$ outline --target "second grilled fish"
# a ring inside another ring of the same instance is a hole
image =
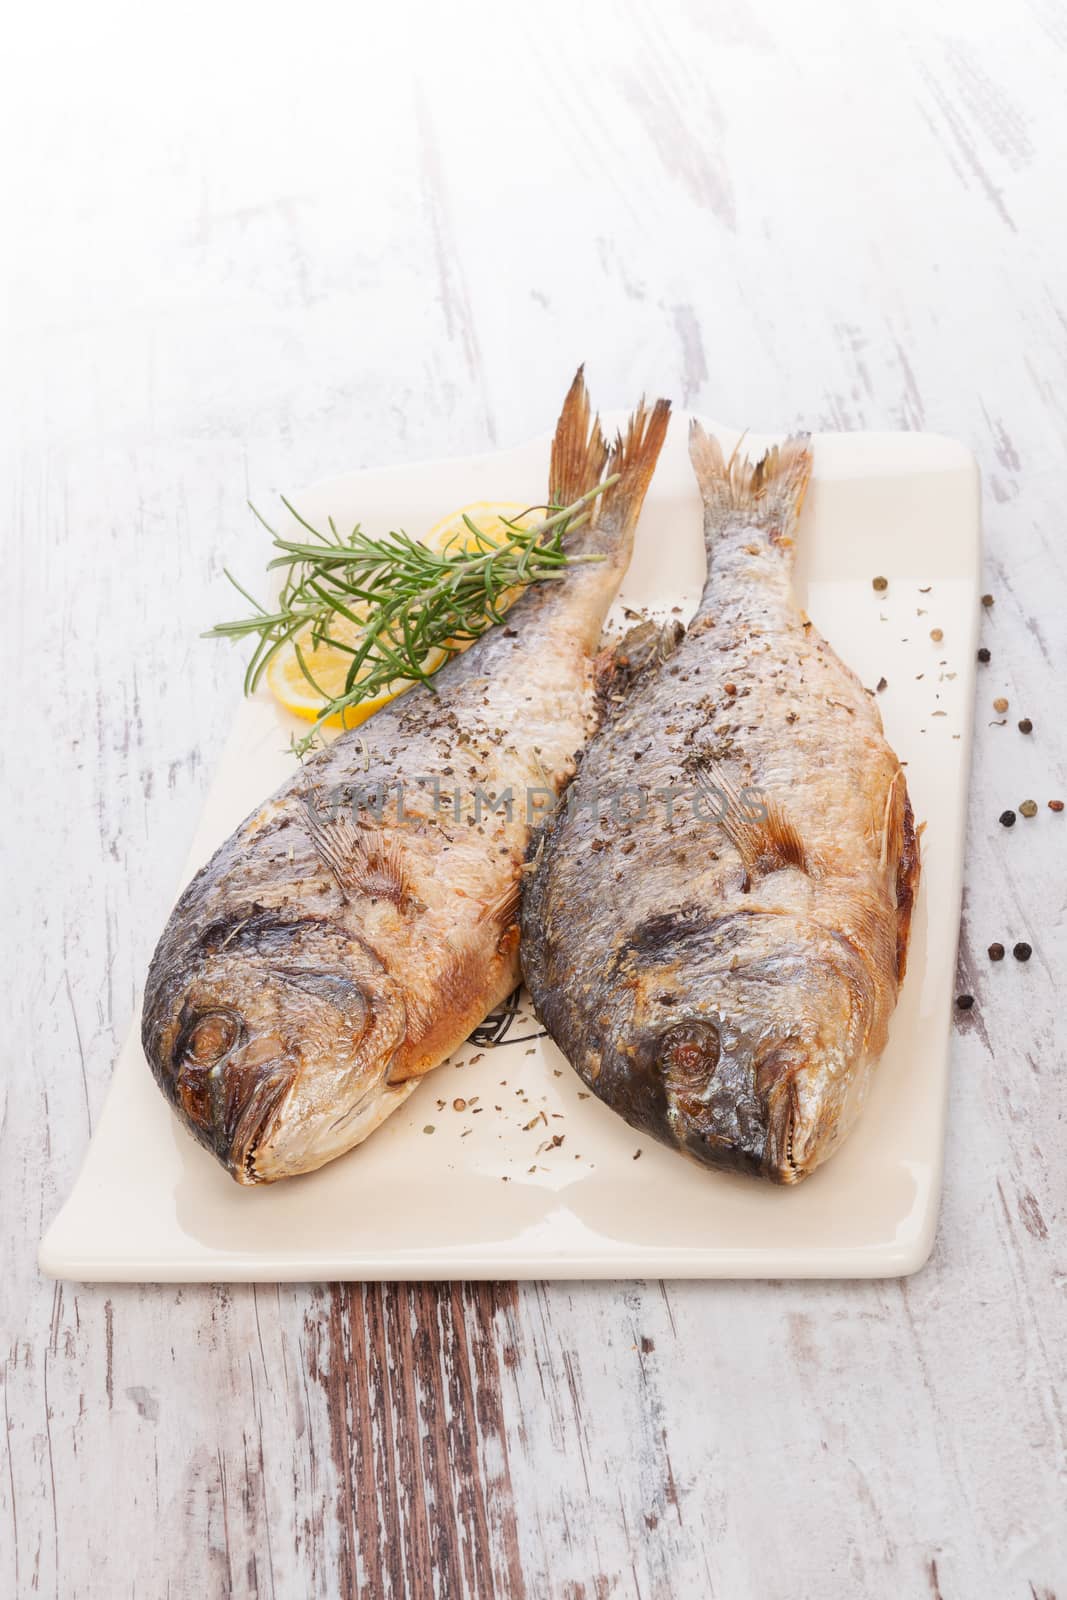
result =
[[[905,778],[871,697],[798,608],[791,593],[794,533],[812,462],[809,445],[795,438],[756,463],[724,458],[717,443],[694,424],[690,451],[704,501],[709,574],[698,612],[674,656],[649,673],[586,751],[579,777],[543,833],[538,871],[523,904],[523,969],[540,1018],[591,1089],[636,1127],[711,1166],[735,1168],[782,1183],[797,1183],[832,1152],[853,1121],[886,1037],[905,963],[919,860]]]

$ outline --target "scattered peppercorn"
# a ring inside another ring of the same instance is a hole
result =
[[[986,593],[981,598],[981,602],[984,607],[988,608],[994,605],[994,595]]]
[[[978,649],[977,654],[977,658],[980,663],[988,664],[991,658],[991,654],[988,648],[984,647]]]
[[[877,576],[872,581],[872,586],[875,591],[880,593],[886,591],[888,587],[888,580],[883,576]]]
[[[939,642],[943,640],[943,631],[939,628],[935,628],[931,630],[930,635],[931,640],[935,642]]]
[[[731,682],[727,682],[724,686],[724,691],[727,695],[732,696],[736,695],[737,691],[736,685]]]
[[[1016,815],[1013,810],[1008,809],[1001,813],[999,820],[1003,826],[1009,828],[1015,825]]]
[[[974,1004],[974,997],[969,994],[960,994],[956,1000],[956,1005],[959,1010],[968,1010],[972,1008]]]
[[[1021,941],[1013,945],[1013,955],[1019,961],[1024,962],[1029,960],[1032,954],[1032,948],[1027,942]]]
[[[1061,813],[1064,809],[1064,801],[1057,799],[1053,799],[1048,802],[1049,809],[1056,813]]]
[[[1008,708],[1009,703],[1006,697],[996,697],[993,702],[993,709],[999,713],[1005,712]]]
[[[1038,807],[1035,801],[1029,799],[1023,801],[1019,807],[1020,814],[1027,818],[1031,818],[1036,815]]]
[[[1020,732],[1029,735],[1033,730],[1033,726],[1032,721],[1028,718],[1024,718],[1019,721],[1018,726]]]
[[[1003,960],[1005,953],[1005,948],[1000,942],[994,942],[988,948],[988,955],[990,960],[995,962]]]

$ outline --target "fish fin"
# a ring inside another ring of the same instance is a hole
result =
[[[703,499],[705,511],[705,539],[710,553],[722,529],[731,523],[749,525],[766,533],[771,544],[788,550],[793,547],[794,533],[813,466],[810,434],[794,434],[779,445],[772,446],[755,462],[740,454],[740,439],[727,460],[718,439],[708,434],[696,419],[691,420],[689,442],[690,456]]]
[[[661,626],[651,621],[642,622],[631,628],[616,645],[605,647],[593,661],[593,679],[598,707],[602,720],[609,716],[620,701],[624,700],[641,678],[668,658],[684,637],[685,629],[679,621],[673,620]]]
[[[610,451],[597,418],[591,415],[591,406],[584,378],[584,367],[579,367],[563,405],[551,449],[549,491],[551,503],[562,506],[571,505],[601,482]]]
[[[350,816],[344,810],[325,817],[320,813],[310,790],[302,794],[309,836],[319,859],[330,873],[344,899],[351,898],[349,891],[352,859],[358,849],[357,831]]]
[[[899,859],[902,843],[902,811],[898,799],[898,788],[904,785],[903,769],[898,765],[886,793],[881,829],[881,844],[879,865],[884,869],[890,858]]]
[[[347,811],[340,810],[324,820],[308,795],[304,798],[311,840],[320,859],[332,875],[343,898],[347,901],[362,898],[390,900],[404,913],[422,908],[422,902],[411,891],[400,842],[393,830],[357,825]]]
[[[618,475],[618,481],[607,490],[598,509],[598,526],[615,534],[628,562],[634,530],[664,442],[670,418],[671,402],[661,397],[649,409],[643,398],[629,419],[625,432],[617,435],[607,463],[607,475]]]
[[[898,983],[903,981],[906,971],[910,925],[921,869],[919,834],[922,830],[916,830],[912,808],[902,768],[898,768],[889,791],[883,835],[882,866],[895,862],[895,887],[897,911],[897,940],[896,951]]]
[[[794,867],[812,875],[816,869],[816,863],[792,820],[779,802],[760,791],[751,791],[755,799],[747,799],[724,768],[713,762],[704,764],[695,770],[697,783],[707,798],[716,800],[720,814],[716,819],[739,854],[747,874],[753,878],[789,867]]]
[[[522,869],[489,901],[484,903],[487,917],[498,922],[505,931],[515,921],[521,900],[522,878]]]
[[[578,546],[583,554],[598,553],[608,556],[615,567],[624,569],[630,559],[634,529],[666,435],[670,412],[670,401],[659,398],[650,409],[642,400],[609,450],[597,418],[593,418],[584,379],[584,369],[580,367],[566,397],[553,441],[550,464],[549,489],[551,503],[567,506],[597,486],[606,473],[619,479],[600,497]]]

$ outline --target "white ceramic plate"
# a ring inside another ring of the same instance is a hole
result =
[[[76,1187],[40,1246],[44,1272],[82,1280],[260,1280],[901,1275],[919,1268],[932,1246],[940,1190],[977,632],[980,553],[978,480],[973,457],[953,440],[917,434],[816,436],[814,478],[800,530],[799,593],[811,616],[866,684],[889,683],[879,697],[888,736],[905,762],[917,817],[925,822],[922,887],[913,923],[908,975],[863,1118],[842,1151],[798,1189],[783,1189],[698,1168],[632,1130],[584,1089],[552,1042],[540,1038],[481,1051],[469,1047],[432,1074],[369,1143],[318,1173],[271,1187],[240,1189],[176,1122],[151,1077],[133,1026]],[[483,497],[537,502],[546,493],[546,439],[494,456],[347,475],[294,497],[308,520],[421,533],[452,507]],[[685,418],[675,417],[647,502],[622,600],[634,607],[693,611],[704,573],[700,504],[686,452]],[[218,843],[290,771],[289,722],[266,698],[241,707],[189,856],[190,877]],[[873,576],[889,578],[888,593],[874,593]],[[731,445],[737,434],[708,422]]]

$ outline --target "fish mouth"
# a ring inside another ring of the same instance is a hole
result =
[[[795,1070],[783,1072],[769,1090],[760,1089],[746,1060],[717,1053],[714,1030],[705,1022],[688,1021],[667,1034],[662,1042],[673,1041],[666,1059],[659,1057],[666,1093],[666,1116],[677,1143],[684,1151],[709,1167],[744,1172],[778,1184],[789,1185],[802,1181],[811,1169],[811,1142],[803,1125]]]
[[[258,1149],[293,1084],[296,1072],[288,1063],[280,1062],[265,1071],[243,1107],[234,1130],[226,1160],[226,1166],[239,1184],[251,1186],[265,1181],[255,1170],[255,1160]]]
[[[800,1107],[795,1080],[791,1077],[766,1101],[767,1117],[767,1136],[763,1164],[764,1173],[771,1181],[785,1185],[797,1184],[806,1177],[810,1168],[799,1159]]]

